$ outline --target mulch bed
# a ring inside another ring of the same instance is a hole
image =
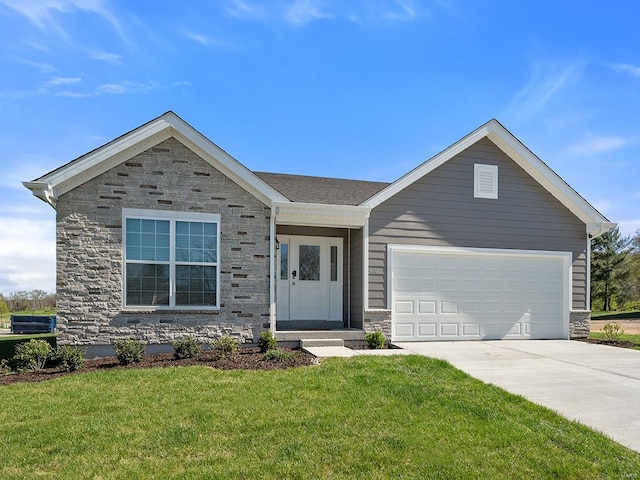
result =
[[[294,354],[294,359],[283,361],[265,361],[258,348],[248,348],[244,347],[238,354],[228,357],[220,357],[212,352],[205,352],[198,358],[175,360],[172,353],[156,354],[146,354],[140,363],[120,366],[116,357],[108,357],[86,361],[85,366],[76,372],[63,372],[56,368],[47,368],[38,372],[13,373],[6,375],[0,375],[0,385],[6,385],[21,382],[29,383],[42,381],[78,373],[84,373],[110,369],[128,369],[159,368],[194,365],[201,365],[222,370],[281,370],[296,367],[314,365],[318,363],[318,359],[311,355],[301,351],[282,348],[282,350],[289,351]]]
[[[605,345],[623,348],[634,348],[639,346],[633,342],[618,340],[607,340],[591,338],[579,339],[585,343],[589,343]]]

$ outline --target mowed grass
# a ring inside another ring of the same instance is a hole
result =
[[[114,370],[66,377],[36,384],[17,384],[0,388],[0,438],[2,442],[1,478],[182,478],[314,479],[451,478],[529,479],[536,478],[637,478],[640,471],[640,456],[591,430],[508,393],[475,380],[445,362],[416,356],[328,359],[319,366],[279,371],[217,371],[203,366],[144,370]]]
[[[621,334],[617,340],[625,341],[633,343],[637,346],[632,348],[640,350],[640,334]],[[591,332],[589,337],[600,340],[605,340],[605,335],[600,332]],[[639,477],[640,479],[640,474]]]

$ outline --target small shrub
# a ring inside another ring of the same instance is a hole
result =
[[[371,332],[366,334],[365,339],[367,343],[369,349],[383,349],[385,344],[385,338],[382,332],[378,331],[374,331],[376,332]]]
[[[202,344],[195,337],[191,336],[186,336],[181,339],[177,340],[173,343],[174,353],[174,358],[177,359],[194,358],[198,358],[202,353]]]
[[[265,352],[263,358],[264,361],[283,362],[289,361],[294,359],[295,355],[294,353],[275,348],[274,349],[270,349]]]
[[[224,336],[212,342],[212,350],[220,356],[223,357],[231,356],[235,355],[238,351],[240,346],[240,341],[232,337],[228,336]]]
[[[261,353],[265,353],[270,350],[277,349],[277,341],[274,337],[271,330],[266,330],[261,332],[257,343],[259,347]]]
[[[15,354],[13,359],[18,369],[27,369],[33,371],[38,371],[43,369],[46,362],[51,356],[53,352],[51,345],[46,340],[38,339],[31,339],[30,341],[18,344],[15,347]]]
[[[114,348],[116,352],[116,355],[121,365],[127,365],[133,363],[139,363],[143,358],[145,351],[145,346],[142,342],[132,339],[126,339],[124,340],[119,340],[114,342]]]
[[[622,310],[627,312],[636,311],[640,311],[640,300],[636,301],[626,301],[622,307]]]
[[[8,360],[6,359],[0,359],[0,376],[7,375],[11,373],[11,367]]]
[[[605,340],[611,341],[615,341],[619,340],[624,333],[623,329],[620,325],[612,323],[606,323],[602,328],[602,332]]]
[[[55,359],[58,363],[60,370],[67,372],[75,371],[82,368],[85,363],[84,353],[85,355],[85,350],[78,347],[64,345],[59,347],[58,348],[55,355]]]

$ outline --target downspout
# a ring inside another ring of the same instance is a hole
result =
[[[276,330],[276,315],[275,292],[275,272],[276,252],[275,245],[276,247],[275,228],[275,213],[276,207],[271,206],[270,229],[270,271],[269,275],[270,281],[270,330],[275,336]]]

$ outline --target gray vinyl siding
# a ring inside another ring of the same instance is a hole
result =
[[[380,205],[370,213],[369,268],[383,273],[369,274],[369,309],[388,308],[386,296],[386,244],[409,244],[431,246],[446,246],[571,252],[573,260],[572,309],[586,309],[586,257],[587,238],[584,224],[564,206],[488,139],[483,139]],[[474,163],[498,165],[498,199],[474,198]]]

